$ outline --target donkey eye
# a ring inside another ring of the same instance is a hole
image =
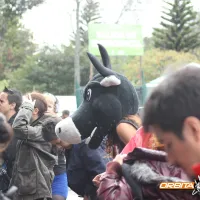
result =
[[[90,89],[88,89],[86,95],[86,100],[89,101],[90,101],[92,93],[92,90]]]

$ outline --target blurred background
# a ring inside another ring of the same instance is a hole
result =
[[[80,104],[82,100],[82,93],[84,88],[87,83],[96,72],[87,57],[86,52],[89,51],[95,55],[100,59],[97,48],[97,43],[100,43],[107,48],[111,57],[112,66],[113,70],[125,75],[133,84],[136,88],[140,101],[140,105],[142,108],[146,98],[153,88],[169,74],[179,67],[192,62],[200,63],[200,5],[199,0],[96,0],[31,0],[27,1],[21,0],[16,1],[8,0],[6,1],[0,0],[0,22],[1,26],[0,33],[0,86],[1,90],[5,86],[14,87],[24,92],[34,90],[43,92],[47,91],[57,96],[60,101],[59,114],[63,109],[68,109],[73,113]]]

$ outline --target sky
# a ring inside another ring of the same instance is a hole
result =
[[[33,34],[34,42],[41,46],[46,45],[54,46],[66,45],[69,43],[69,39],[74,29],[75,31],[75,11],[76,7],[75,0],[46,0],[44,3],[36,7],[29,11],[24,14],[22,22],[26,28],[30,30]],[[127,12],[121,19],[120,23],[131,24],[138,24],[142,25],[143,37],[150,37],[152,33],[154,27],[159,27],[163,6],[163,0],[134,0],[138,3],[131,6],[136,11],[132,12]],[[100,4],[100,11],[102,18],[102,23],[115,23],[117,20],[124,4],[128,0],[97,0]],[[200,5],[199,0],[192,0],[193,5],[195,10],[200,11]]]

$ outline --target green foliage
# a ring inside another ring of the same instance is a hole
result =
[[[23,13],[24,13],[28,10],[33,8],[33,7],[38,5],[44,2],[44,0],[4,0],[4,4],[1,0],[0,7],[3,12],[3,16],[10,19],[14,19],[16,17],[21,17]]]
[[[184,51],[186,52],[190,50],[200,46],[200,42],[199,38],[200,34],[199,30],[195,28],[200,25],[197,17],[197,13],[193,11],[193,7],[191,5],[191,1],[189,0],[174,0],[173,3],[169,2],[165,2],[166,4],[169,8],[166,8],[166,11],[162,11],[164,15],[162,17],[163,21],[161,23],[162,29],[160,28],[155,28],[153,33],[155,45],[156,48],[174,50],[180,52],[180,51]]]
[[[1,80],[0,83],[0,91],[2,91],[5,87],[6,85],[8,88],[9,84],[9,81],[7,80]]]
[[[54,48],[46,47],[39,53],[33,57],[29,57],[23,67],[20,68],[11,74],[9,76],[10,82],[10,86],[19,88],[23,93],[30,91],[35,90],[43,92],[47,91],[54,94],[59,95],[74,95],[74,57],[73,59],[74,50],[71,46],[67,47],[63,46],[61,50]],[[83,64],[82,71],[82,79],[84,86],[88,82],[89,76],[87,71],[84,66],[88,66],[87,60],[85,55],[84,57],[81,57],[81,63]]]
[[[81,46],[87,48],[88,44],[88,24],[92,22],[98,23],[101,17],[99,13],[99,2],[97,2],[93,0],[89,1],[86,1],[86,3],[81,10],[80,19],[80,34]],[[71,42],[74,46],[75,42],[76,35],[77,34],[73,33]]]
[[[0,70],[1,74],[0,77],[1,79],[6,77],[6,74],[10,73],[15,70],[17,69],[24,64],[25,64],[27,57],[32,55],[35,51],[35,46],[32,42],[32,36],[29,31],[23,28],[20,24],[16,25],[12,24],[13,25],[9,25],[7,30],[2,41],[0,41],[1,46],[0,51]]]
[[[200,59],[200,48],[197,48],[193,50],[192,49],[191,53],[196,56],[199,61]]]
[[[37,90],[42,92],[47,91],[58,95],[63,94],[73,94],[73,76],[74,72],[73,65],[73,58],[71,48],[64,48],[61,50],[56,49],[52,49],[46,46],[41,52],[33,58],[30,58],[26,64],[20,69],[15,71],[10,78],[11,82],[10,83],[10,87],[15,85],[19,88],[24,92],[33,90]]]
[[[29,31],[24,28],[20,22],[23,13],[29,9],[33,7],[38,5],[44,1],[42,0],[28,0],[30,1],[24,0],[0,0],[0,79],[5,81],[0,81],[0,87],[5,84],[7,85],[10,83],[7,80],[11,73],[19,69],[24,66],[33,55],[37,47],[32,43],[32,35]]]
[[[200,61],[196,56],[190,53],[178,52],[171,50],[161,51],[158,49],[152,49],[145,52],[143,57],[142,66],[144,73],[144,77],[146,82],[148,82],[166,73],[172,72],[178,68],[184,65],[192,62],[196,62],[199,63]],[[140,85],[140,79],[141,81],[140,74],[140,61],[138,57],[134,57],[128,64],[124,64],[122,68],[126,77],[131,81],[132,81],[134,85]]]
[[[147,50],[153,49],[154,47],[154,42],[152,36],[151,38],[147,37],[146,36],[143,40],[144,44],[144,48],[145,52]]]

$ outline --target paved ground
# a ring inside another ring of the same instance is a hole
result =
[[[69,188],[69,192],[68,195],[67,200],[83,200],[83,198],[79,198],[78,195],[71,190]]]

